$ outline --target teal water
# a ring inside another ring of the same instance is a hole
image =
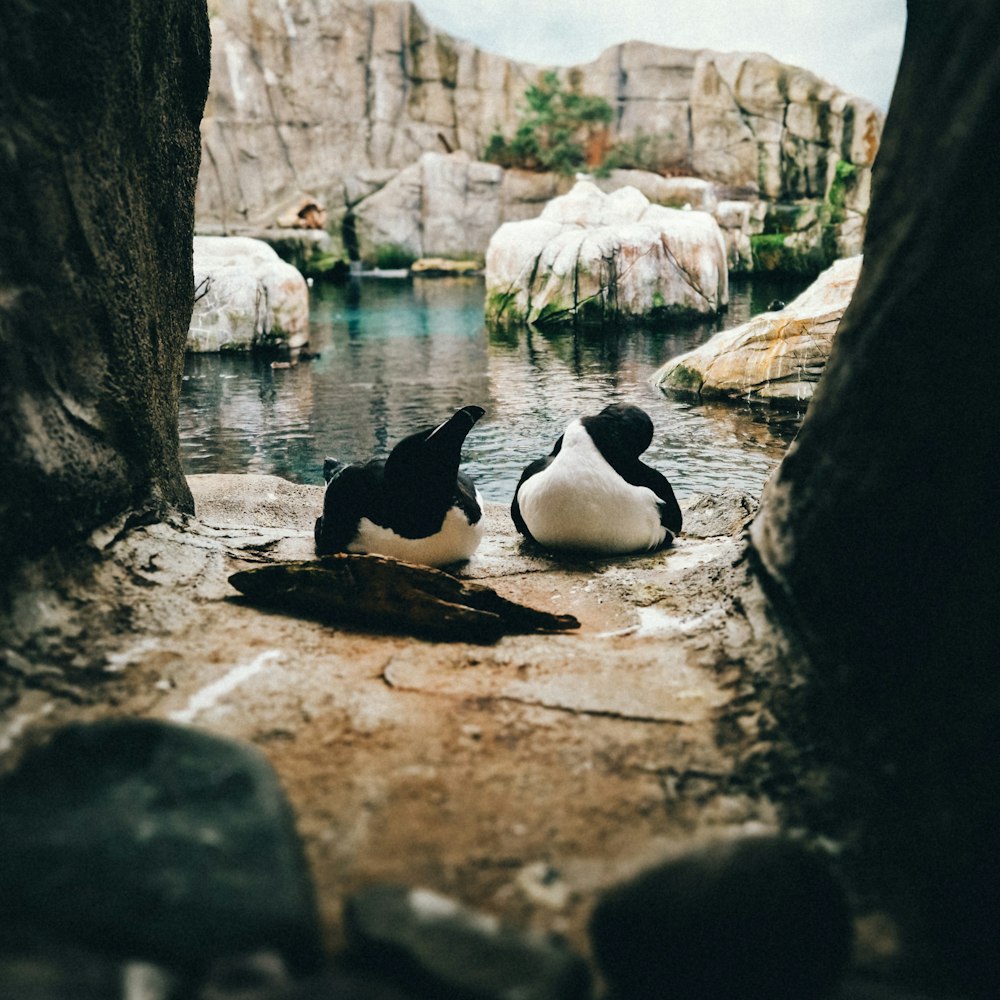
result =
[[[312,291],[311,348],[320,358],[288,368],[272,368],[268,358],[189,354],[185,367],[180,420],[182,458],[186,473],[267,473],[296,482],[322,484],[322,462],[328,454],[350,462],[385,455],[394,442],[421,427],[436,424],[461,404],[476,403],[488,412],[467,438],[463,464],[488,500],[509,503],[523,466],[549,451],[567,422],[580,414],[595,413],[610,402],[629,400],[647,409],[655,425],[654,440],[644,459],[667,475],[679,497],[735,486],[756,496],[798,427],[799,415],[755,411],[744,405],[698,402],[669,395],[649,385],[648,379],[666,360],[706,340],[715,330],[738,325],[779,297],[788,301],[802,288],[760,281],[734,282],[729,311],[721,320],[703,323],[544,334],[526,328],[507,333],[487,332],[483,322],[484,286],[481,278],[393,280],[366,279],[347,286],[316,286]]]

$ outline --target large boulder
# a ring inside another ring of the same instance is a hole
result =
[[[302,347],[308,340],[309,295],[306,281],[296,268],[282,260],[269,245],[259,240],[243,237],[194,237],[194,274],[197,294],[187,341],[187,351],[208,352]]]
[[[127,511],[193,507],[180,463],[177,422],[184,344],[194,296],[191,269],[194,191],[199,159],[199,124],[208,84],[210,38],[205,6],[178,0],[149,4],[136,0],[101,6],[58,0],[41,5],[27,0],[8,0],[0,24],[0,388],[0,558],[9,572],[11,560],[59,550]]]
[[[838,260],[788,306],[759,314],[740,326],[718,333],[704,344],[671,360],[653,376],[653,382],[659,386],[704,397],[733,397],[782,404],[801,404],[811,398],[830,353],[837,327],[853,293],[861,268],[861,256]]]
[[[62,727],[47,745],[32,750],[0,785],[0,867],[0,930],[31,929],[115,953],[196,969],[216,957],[263,948],[275,949],[294,965],[307,968],[320,961],[321,943],[312,884],[289,804],[270,764],[254,747],[189,727],[150,719],[119,718]]]
[[[504,224],[489,243],[486,264],[487,319],[494,323],[613,322],[661,314],[712,314],[728,303],[728,275],[725,245],[719,227],[710,214],[655,206],[637,189],[625,186],[607,196],[589,181],[579,181],[569,193],[553,200],[536,220]]]
[[[492,235],[501,223],[503,169],[497,165],[474,161],[466,154],[425,153],[416,163],[399,172],[390,182],[358,204],[354,210],[354,227],[359,258],[369,264],[387,263],[391,258],[399,264],[423,257],[481,258]]]
[[[840,817],[835,839],[848,830],[858,846],[850,851],[862,880],[857,897],[873,900],[899,919],[908,977],[927,976],[922,994],[993,998],[1000,982],[1000,880],[997,876],[997,832],[1000,827],[1000,530],[997,458],[1000,453],[1000,394],[991,387],[991,373],[1000,368],[1000,340],[996,332],[996,285],[1000,277],[1000,243],[991,206],[1000,187],[1000,158],[983,152],[1000,148],[1000,5],[968,0],[943,5],[933,0],[909,0],[906,38],[876,173],[861,275],[818,390],[788,455],[767,483],[750,535],[755,557],[785,624],[804,637],[816,663],[807,684],[776,675],[770,704],[809,759],[839,775],[829,790],[836,800],[807,808],[812,817]]]

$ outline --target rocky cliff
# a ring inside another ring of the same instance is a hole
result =
[[[542,70],[491,54],[430,27],[412,3],[353,0],[280,0],[273,4],[217,0],[212,3],[213,79],[202,129],[203,157],[197,200],[197,219],[202,232],[229,232],[269,226],[307,193],[322,202],[329,212],[327,228],[339,238],[344,215],[427,152],[462,152],[478,160],[493,133],[513,134],[524,91]],[[607,143],[647,136],[660,170],[702,176],[737,196],[777,203],[827,199],[834,184],[849,175],[846,209],[861,217],[867,209],[870,176],[883,118],[871,103],[844,93],[810,73],[759,54],[684,50],[632,42],[610,48],[591,64],[558,70],[566,85],[608,100],[615,112]]]

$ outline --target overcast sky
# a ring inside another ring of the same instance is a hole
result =
[[[605,0],[592,4],[570,0],[414,0],[426,19],[436,28],[509,58],[544,65],[571,65],[590,61],[611,45],[631,39],[684,48],[766,52],[781,61],[807,69],[849,93],[868,98],[886,111],[898,66],[905,23],[906,0]]]

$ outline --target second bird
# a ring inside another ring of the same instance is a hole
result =
[[[472,480],[459,470],[462,446],[468,433],[486,411],[475,405],[460,407],[446,422],[408,436],[395,445],[386,459],[348,465],[327,457],[323,470],[327,483],[323,512],[315,526],[316,552],[320,555],[342,552],[379,554],[414,563],[436,566],[467,560],[478,547],[484,532],[482,499]]]
[[[572,420],[549,455],[526,466],[517,487],[510,513],[519,532],[546,548],[609,555],[649,551],[669,545],[682,528],[682,514],[667,478],[638,458],[652,442],[653,424],[647,413],[635,405],[620,403],[607,406],[598,414]]]

